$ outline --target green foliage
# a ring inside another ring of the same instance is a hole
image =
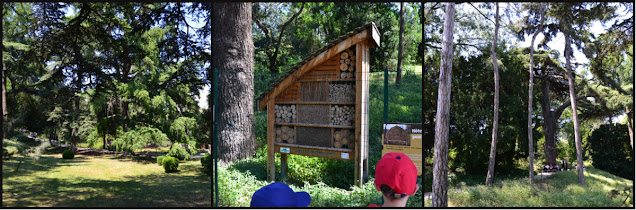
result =
[[[202,160],[200,160],[203,167],[203,170],[206,174],[211,175],[212,173],[212,166],[213,168],[212,160],[212,156],[209,154],[207,154],[200,159]]]
[[[72,159],[74,158],[75,154],[73,151],[69,150],[66,150],[62,153],[63,159]]]
[[[450,148],[455,148],[457,152],[456,158],[451,159],[453,170],[458,168],[473,173],[485,173],[487,169],[492,133],[493,100],[494,88],[492,61],[488,52],[483,54],[469,57],[460,56],[454,61],[453,72],[451,102],[451,110],[457,110],[451,115]],[[514,167],[514,159],[527,158],[527,84],[528,72],[523,68],[524,62],[520,57],[523,53],[518,50],[510,50],[504,53],[505,45],[497,49],[500,62],[500,87],[507,87],[500,90],[500,112],[505,114],[500,115],[497,149],[497,165],[495,170]]]
[[[633,149],[630,144],[630,141],[626,125],[618,124],[605,124],[593,131],[591,135],[588,139],[589,152],[592,158],[594,167],[627,179],[634,180],[634,158]]]
[[[16,154],[20,154],[30,147],[21,142],[14,139],[3,139],[2,143],[3,151],[3,156],[5,151],[7,152],[5,153],[9,156]]]
[[[165,159],[164,157],[162,164],[164,168],[165,172],[176,172],[178,169],[179,161],[177,158],[171,157],[166,157]]]
[[[130,130],[112,142],[112,146],[114,146],[117,151],[129,151],[133,152],[144,147],[149,144],[153,144],[160,145],[165,143],[169,138],[160,130],[156,128],[150,127],[141,127],[134,130]]]
[[[157,160],[158,165],[162,165],[163,161],[167,156],[159,156],[158,155]]]
[[[173,157],[177,158],[181,160],[188,160],[190,159],[190,155],[189,151],[182,147],[177,145],[173,145],[172,147],[166,155],[166,156]]]

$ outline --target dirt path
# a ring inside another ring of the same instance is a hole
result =
[[[75,146],[79,154],[99,153],[100,154],[121,154],[121,152],[107,150],[105,149],[101,149],[87,148],[79,147]],[[42,139],[28,135],[25,135],[28,137],[36,140],[42,142],[51,142],[53,146],[57,146],[66,148],[70,148],[71,146],[67,144],[62,143],[55,141],[50,140],[52,141]],[[136,156],[143,156],[156,158],[158,156],[165,155],[165,153],[158,153],[148,152],[146,153],[137,153]],[[194,159],[199,159],[203,157],[205,155],[198,154],[197,155],[193,155],[189,158]]]

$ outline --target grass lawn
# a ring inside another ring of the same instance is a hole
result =
[[[531,185],[527,183],[527,178],[515,179],[509,179],[496,183],[494,187],[490,188],[483,185],[469,186],[465,186],[458,189],[448,190],[449,206],[458,207],[633,207],[633,181],[619,177],[598,169],[589,168],[584,171],[586,187],[582,187],[578,182],[578,176],[575,171],[559,172],[543,179],[535,180],[535,185]]]
[[[211,207],[211,179],[201,171],[202,167],[198,160],[181,162],[179,166],[179,172],[173,173],[165,173],[163,168],[151,159],[144,159],[124,157],[117,155],[87,155],[77,154],[74,159],[62,159],[61,148],[50,148],[37,161],[29,158],[25,159],[17,172],[13,172],[22,157],[13,157],[9,160],[3,161],[3,182],[2,207]]]

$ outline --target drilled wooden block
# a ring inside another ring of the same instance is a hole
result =
[[[297,118],[299,123],[314,124],[329,124],[329,105],[298,105],[298,116]]]
[[[327,147],[331,147],[331,130],[328,128],[301,127],[300,127],[297,127],[297,144],[302,145],[314,146]]]

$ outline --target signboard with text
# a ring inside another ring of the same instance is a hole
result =
[[[382,155],[391,152],[398,152],[406,154],[414,163],[418,170],[418,175],[421,176],[423,168],[422,159],[422,124],[418,123],[383,123],[382,146]]]

